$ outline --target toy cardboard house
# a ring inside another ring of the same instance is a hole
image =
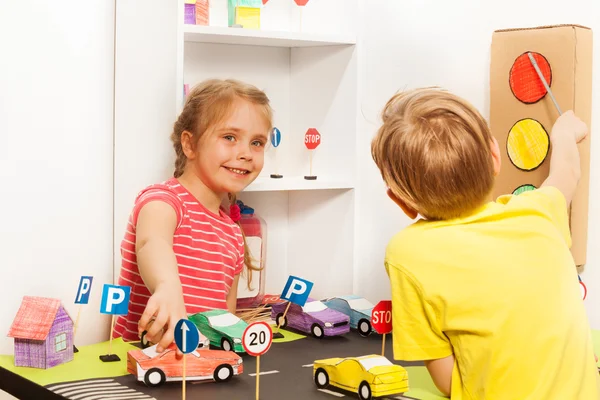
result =
[[[531,28],[498,30],[493,35],[491,51],[490,84],[490,124],[492,132],[499,142],[503,163],[500,174],[497,178],[494,197],[506,194],[517,194],[538,188],[548,176],[552,151],[550,137],[551,129],[559,114],[551,96],[538,76],[542,74],[562,112],[571,110],[591,127],[592,77],[592,30],[586,27],[575,25],[557,25]],[[580,266],[586,264],[588,215],[590,155],[590,135],[579,144],[581,171],[581,177],[569,211],[572,244],[571,251],[576,265]],[[538,75],[530,56],[535,60],[540,72]]]
[[[46,369],[73,360],[73,333],[74,323],[58,299],[28,296],[24,296],[20,307],[7,336],[14,338],[14,360],[15,366],[24,367],[32,367]]]
[[[262,4],[262,0],[228,0],[228,24],[230,27],[235,26],[240,26],[249,29],[260,29],[260,15]]]

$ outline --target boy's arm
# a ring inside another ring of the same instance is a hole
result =
[[[568,206],[570,204],[578,183],[581,174],[580,167],[580,159],[577,144],[587,136],[588,128],[586,124],[582,121],[571,111],[567,111],[558,118],[552,129],[551,134],[552,154],[550,162],[550,168],[549,175],[541,186],[552,186],[558,189],[564,196]]]
[[[454,362],[453,348],[442,330],[438,315],[433,304],[426,300],[426,296],[422,287],[418,281],[406,271],[402,271],[386,261],[386,268],[391,284],[394,358],[398,360],[411,361],[423,360],[437,388],[446,396],[450,396],[451,381]]]
[[[440,392],[450,398],[451,391],[452,375],[455,359],[454,355],[450,355],[450,356],[440,359],[424,361],[426,367],[435,385]]]

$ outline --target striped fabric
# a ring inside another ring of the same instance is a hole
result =
[[[144,205],[151,201],[162,201],[172,206],[177,215],[177,224],[173,241],[173,248],[177,259],[187,313],[191,314],[212,309],[227,309],[226,298],[235,275],[241,273],[244,263],[244,245],[240,227],[232,221],[223,210],[217,215],[208,210],[195,199],[176,179],[173,178],[163,183],[149,186],[138,195],[121,245],[122,265],[118,284],[131,286],[130,302],[128,315],[118,317],[115,325],[113,337],[122,337],[126,341],[139,340],[137,324],[145,308],[150,294],[139,273],[135,250],[136,237],[135,228],[139,212]]]

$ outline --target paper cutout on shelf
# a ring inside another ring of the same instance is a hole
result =
[[[228,0],[228,27],[240,27],[248,29],[260,29],[260,13],[262,5],[263,5],[262,0]]]
[[[304,142],[306,147],[309,151],[309,155],[310,171],[309,175],[305,176],[304,175],[304,179],[309,180],[316,180],[317,176],[313,174],[312,162],[314,150],[320,145],[321,141],[321,135],[316,128],[309,128],[305,134]]]
[[[513,165],[521,170],[528,171],[536,170],[545,160],[548,155],[550,146],[549,136],[547,132],[540,122],[531,118],[527,118],[516,122],[511,128],[508,134],[507,141],[507,152],[510,160]]]
[[[24,296],[19,309],[8,332],[8,337],[14,338],[14,365],[18,367],[29,367],[43,369],[47,369],[73,360],[73,337],[74,323],[59,299],[31,296]]]
[[[547,92],[528,56],[528,51],[517,57],[512,66],[509,75],[509,81],[510,87],[515,97],[520,101],[527,104],[536,103],[545,96]],[[552,80],[552,71],[549,62],[542,54],[535,52],[531,52],[547,83],[551,86]]]
[[[294,1],[297,5],[302,7],[306,5],[307,4],[309,0],[294,0]]]
[[[320,390],[332,387],[350,391],[358,394],[359,399],[366,400],[383,396],[389,397],[409,392],[409,378],[408,373],[404,367],[391,363],[385,356],[377,355],[366,355],[358,357],[331,358],[315,360],[313,364],[313,376],[315,384]]]
[[[270,142],[274,149],[275,165],[274,170],[275,168],[275,173],[270,175],[270,177],[275,179],[279,179],[283,177],[284,176],[278,173],[277,151],[277,147],[280,145],[281,141],[281,134],[280,130],[276,127],[273,127],[270,133]]]

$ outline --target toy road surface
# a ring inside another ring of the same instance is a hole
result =
[[[374,334],[366,338],[361,337],[355,330],[344,336],[320,339],[309,337],[288,342],[274,342],[269,351],[260,358],[260,400],[279,400],[283,398],[291,400],[348,398],[353,399],[357,398],[356,393],[347,392],[331,387],[319,390],[314,383],[312,364],[314,360],[333,357],[346,357],[370,354],[380,354],[382,336]],[[46,385],[47,388],[60,393],[67,398],[81,399],[82,394],[99,392],[103,394],[105,389],[110,389],[116,394],[121,392],[124,399],[139,399],[176,400],[181,399],[181,384],[177,382],[168,382],[157,388],[150,388],[139,382],[131,374],[109,378],[82,380],[75,382],[64,382]],[[190,398],[233,399],[251,398],[254,394],[256,379],[256,358],[244,353],[244,373],[225,383],[205,382],[187,383],[186,395]],[[443,399],[432,383],[425,368],[421,363],[401,363],[408,370],[410,391],[402,395],[396,395],[384,399]],[[393,361],[391,339],[391,335],[386,335],[386,356]],[[284,334],[289,332],[282,330]]]

